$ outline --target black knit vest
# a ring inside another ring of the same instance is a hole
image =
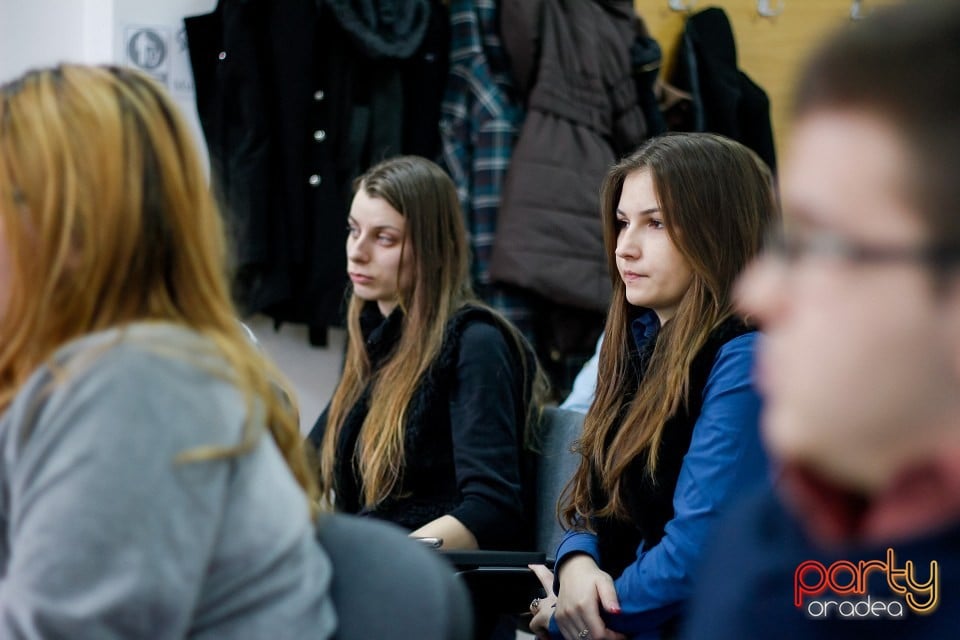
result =
[[[643,541],[648,549],[659,543],[663,536],[665,525],[674,516],[673,499],[683,459],[689,449],[694,426],[701,413],[704,389],[718,352],[725,343],[754,330],[737,318],[728,318],[713,331],[695,357],[690,368],[688,401],[666,423],[658,452],[657,467],[652,480],[646,469],[646,452],[642,452],[627,468],[621,484],[629,522],[609,517],[593,520],[598,536],[601,568],[616,578],[635,560],[638,547]],[[647,353],[634,354],[638,386],[646,368],[649,350],[645,349]]]
[[[455,471],[448,399],[451,383],[455,380],[461,338],[466,326],[474,322],[484,322],[505,331],[500,322],[485,309],[466,305],[456,312],[447,323],[440,353],[415,391],[407,412],[404,440],[405,463],[398,483],[389,497],[372,507],[365,507],[354,462],[360,430],[369,409],[371,385],[367,386],[345,419],[338,441],[334,476],[338,510],[377,517],[413,530],[453,510],[462,498],[458,493]],[[401,336],[403,317],[399,309],[384,320],[373,305],[368,305],[361,317],[361,326],[373,370],[378,370],[392,355]],[[518,409],[518,425],[524,425],[526,405]],[[523,447],[523,428],[518,432],[518,447]],[[517,370],[522,367],[519,355],[515,353]],[[513,339],[505,335],[511,345]],[[529,388],[524,395],[529,397]]]

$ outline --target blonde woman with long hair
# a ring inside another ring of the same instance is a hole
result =
[[[737,275],[760,249],[764,233],[778,214],[769,171],[754,153],[732,140],[709,134],[670,134],[650,140],[609,170],[601,194],[601,211],[614,292],[600,353],[596,392],[577,449],[582,459],[561,503],[561,514],[569,529],[557,552],[557,608],[550,608],[551,598],[538,600],[532,626],[540,638],[659,638],[673,634],[691,585],[691,573],[707,539],[711,522],[732,496],[767,479],[757,424],[760,403],[749,374],[758,333],[732,309],[732,287]],[[552,596],[555,578],[544,567],[535,568]]]
[[[28,73],[0,88],[0,403],[0,521],[0,637],[326,638],[336,622],[328,594],[331,565],[314,537],[315,490],[298,433],[295,409],[276,388],[279,374],[246,338],[230,301],[225,266],[224,231],[187,126],[163,90],[148,76],[129,69],[65,65]]]
[[[368,515],[397,523],[419,537],[439,538],[446,549],[517,549],[529,542],[525,441],[541,374],[527,343],[504,318],[477,302],[469,285],[467,244],[455,188],[450,178],[435,164],[417,156],[386,159],[359,178],[349,215],[345,265],[353,285],[348,314],[348,342],[344,372],[329,405],[309,436],[319,449],[321,494],[340,510]]]

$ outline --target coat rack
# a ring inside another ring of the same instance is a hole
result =
[[[760,16],[770,18],[776,17],[783,13],[785,6],[785,0],[778,0],[775,7],[770,0],[758,0],[757,5],[757,11]]]
[[[863,4],[862,0],[853,0],[850,11],[850,18],[855,21],[860,20],[866,17],[867,13],[863,8]]]

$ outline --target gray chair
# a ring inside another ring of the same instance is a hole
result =
[[[473,637],[473,619],[469,597],[464,586],[454,573],[453,567],[434,551],[407,536],[404,530],[385,522],[343,514],[328,514],[320,517],[317,528],[317,538],[332,560],[331,594],[338,618],[335,640],[364,640],[374,638],[415,638],[419,640],[468,640]]]
[[[535,508],[534,535],[536,549],[544,552],[549,558],[553,556],[564,533],[563,528],[557,517],[557,503],[564,488],[577,469],[580,457],[571,451],[571,446],[582,434],[584,416],[577,412],[556,408],[546,408],[543,413],[540,426]]]
[[[579,456],[570,450],[571,445],[582,433],[583,415],[576,412],[547,407],[542,413],[537,440],[538,448],[534,493],[533,536],[535,548],[527,552],[481,551],[452,551],[443,553],[455,566],[470,591],[475,611],[479,612],[481,619],[489,618],[494,614],[520,615],[526,612],[530,600],[540,593],[541,587],[538,579],[526,566],[530,563],[545,563],[552,567],[553,555],[564,532],[557,516],[557,503],[563,489],[577,468]],[[481,626],[477,636],[486,630]]]

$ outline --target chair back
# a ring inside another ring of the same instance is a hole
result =
[[[557,502],[563,489],[577,468],[579,457],[570,450],[570,444],[581,436],[584,415],[577,412],[547,407],[542,413],[539,425],[532,497],[533,505],[533,551],[446,551],[442,554],[457,567],[458,573],[469,589],[477,619],[477,637],[487,637],[499,613],[514,616],[526,613],[529,601],[541,592],[541,586],[534,573],[528,569],[528,564],[553,563],[553,557],[564,532],[557,518]]]
[[[572,452],[570,447],[582,434],[584,416],[578,412],[549,407],[542,412],[539,436],[540,453],[538,457],[535,502],[534,538],[537,550],[543,551],[549,557],[553,557],[563,533],[563,529],[557,517],[557,505],[561,492],[576,470],[579,463],[579,455]]]
[[[419,640],[468,640],[473,637],[473,616],[467,590],[455,573],[453,566],[434,551],[407,536],[406,532],[397,526],[373,519],[343,514],[321,515],[317,528],[317,538],[330,557],[332,564],[331,596],[339,619],[334,640],[356,640],[364,638],[415,638]]]

